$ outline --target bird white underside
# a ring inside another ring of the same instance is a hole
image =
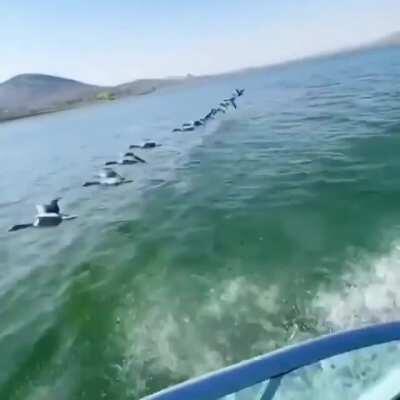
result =
[[[75,215],[60,214],[54,213],[38,213],[35,218],[33,225],[34,227],[38,227],[42,225],[49,225],[45,223],[49,223],[54,222],[55,224],[59,223],[63,220],[69,220],[77,218],[77,216]]]
[[[113,177],[115,178],[110,178],[102,179],[101,182],[102,184],[107,185],[115,185],[120,183],[124,180],[119,177]]]
[[[184,128],[189,128],[194,127],[194,123],[193,121],[189,121],[191,122],[183,123],[182,126]]]
[[[36,227],[40,226],[42,224],[47,221],[59,221],[64,218],[63,217],[62,215],[55,213],[49,213],[39,212],[35,219],[33,223],[33,226]]]
[[[113,178],[114,180],[114,178],[121,179],[122,177],[120,175],[116,174],[114,175],[116,176],[108,177],[108,175],[107,171],[100,171],[97,175],[99,178],[104,179],[109,179]]]
[[[101,178],[103,179],[106,178],[106,172],[100,171],[102,172],[100,172],[95,176]]]

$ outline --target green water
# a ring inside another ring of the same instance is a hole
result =
[[[398,318],[400,274],[400,88],[400,49],[387,49],[294,64],[276,69],[265,69],[169,89],[156,94],[78,110],[0,125],[0,155],[2,160],[0,202],[0,399],[135,399],[185,379],[321,333]],[[149,164],[119,169],[135,183],[114,189],[82,189],[81,184],[107,160],[113,158],[130,144],[148,138],[164,143],[162,147],[140,153]],[[5,232],[11,224],[30,221],[34,214],[34,205],[61,194],[65,211],[80,217],[53,229],[23,231],[12,234]],[[182,121],[198,118],[235,87],[246,87],[246,94],[239,102],[239,109],[219,118],[202,131],[174,136],[169,131]]]

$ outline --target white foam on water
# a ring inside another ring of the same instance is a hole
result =
[[[388,253],[378,256],[363,255],[351,260],[347,266],[347,271],[330,286],[321,286],[309,304],[307,312],[317,317],[319,332],[330,332],[354,328],[376,323],[398,320],[400,316],[399,304],[400,300],[400,246],[394,242]],[[292,373],[285,377],[276,398],[277,400],[304,399],[310,400],[323,398],[327,400],[345,399],[374,400],[384,399],[389,400],[400,391],[400,343],[395,342],[363,349],[334,357]]]
[[[395,243],[388,254],[376,257],[364,257],[350,263],[348,271],[335,284],[336,288],[321,287],[311,304],[312,313],[317,313],[318,317],[322,324],[334,330],[343,329],[348,329],[372,323],[385,322],[400,319],[400,246]]]
[[[161,288],[147,290],[148,300],[145,310],[140,309],[140,315],[133,312],[121,318],[121,327],[124,339],[123,348],[125,362],[121,365],[120,378],[131,382],[140,393],[153,383],[149,377],[166,376],[170,380],[174,378],[178,381],[219,369],[236,361],[233,357],[233,347],[243,339],[242,326],[256,324],[260,331],[258,336],[271,336],[271,331],[278,333],[278,328],[269,321],[269,317],[278,313],[279,290],[274,286],[267,287],[262,283],[242,277],[233,277],[217,283],[210,281],[205,284],[208,288],[202,298],[196,298],[197,306],[185,307],[185,297],[177,296],[176,285],[173,278]],[[155,282],[147,284],[153,286]]]
[[[238,361],[238,357],[247,358],[322,333],[352,328],[367,324],[393,320],[399,317],[400,291],[400,247],[394,244],[388,254],[373,257],[365,255],[348,263],[347,272],[337,278],[332,286],[321,286],[314,297],[303,308],[295,309],[292,317],[284,300],[285,294],[276,283],[249,277],[231,275],[218,282],[203,276],[165,273],[145,277],[141,283],[140,306],[134,304],[134,294],[121,309],[122,349],[124,362],[120,367],[120,379],[129,383],[140,393],[154,388],[154,380],[173,383],[224,367]],[[341,390],[343,398],[355,399],[377,381],[396,364],[390,352],[377,353],[379,360],[369,361],[370,352],[338,359],[334,369],[330,365],[331,360],[321,363],[312,378],[312,393],[307,386],[307,381],[292,381],[306,393],[330,399],[327,389],[332,379],[345,376],[328,390],[334,394]],[[307,332],[297,324],[298,313],[300,317],[310,317],[316,324],[314,332]],[[200,285],[204,293],[193,295],[181,292],[187,285],[188,278],[192,280],[190,287],[195,288]],[[289,326],[281,323],[285,318],[289,318]]]

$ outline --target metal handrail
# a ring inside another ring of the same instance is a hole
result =
[[[204,400],[217,399],[265,381],[269,379],[278,377],[303,367],[331,357],[351,351],[384,343],[400,340],[400,321],[371,326],[324,336],[304,343],[291,346],[257,357],[183,383],[161,391],[145,398],[145,400]]]

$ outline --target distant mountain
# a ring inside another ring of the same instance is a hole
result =
[[[372,45],[383,46],[396,46],[400,45],[400,31],[393,33],[379,40],[372,44]]]
[[[0,84],[0,121],[24,117],[61,110],[90,102],[103,101],[110,101],[124,96],[141,95],[152,92],[162,87],[181,83],[191,80],[205,78],[214,78],[218,76],[235,74],[242,72],[280,66],[271,66],[253,67],[227,73],[200,77],[195,77],[189,74],[184,77],[175,77],[164,79],[143,79],[115,86],[98,86],[86,84],[75,80],[40,74],[25,74],[16,76]],[[303,60],[327,57],[340,53],[349,53],[357,51],[365,51],[373,48],[391,46],[400,46],[400,31],[372,43],[325,54],[307,57]],[[300,60],[293,60],[282,64],[292,63]]]
[[[70,108],[77,105],[89,102],[112,100],[123,96],[140,95],[149,93],[161,87],[177,83],[183,79],[149,79],[139,80],[124,84],[112,87],[90,85],[74,80],[42,74],[22,74],[14,77],[0,84],[0,121],[18,118]]]
[[[101,89],[100,87],[89,85],[76,81],[47,75],[35,74],[25,74],[16,76],[0,85],[0,118],[10,118],[22,115],[27,115],[51,109],[57,107],[71,105],[77,102],[89,99],[96,95]]]

